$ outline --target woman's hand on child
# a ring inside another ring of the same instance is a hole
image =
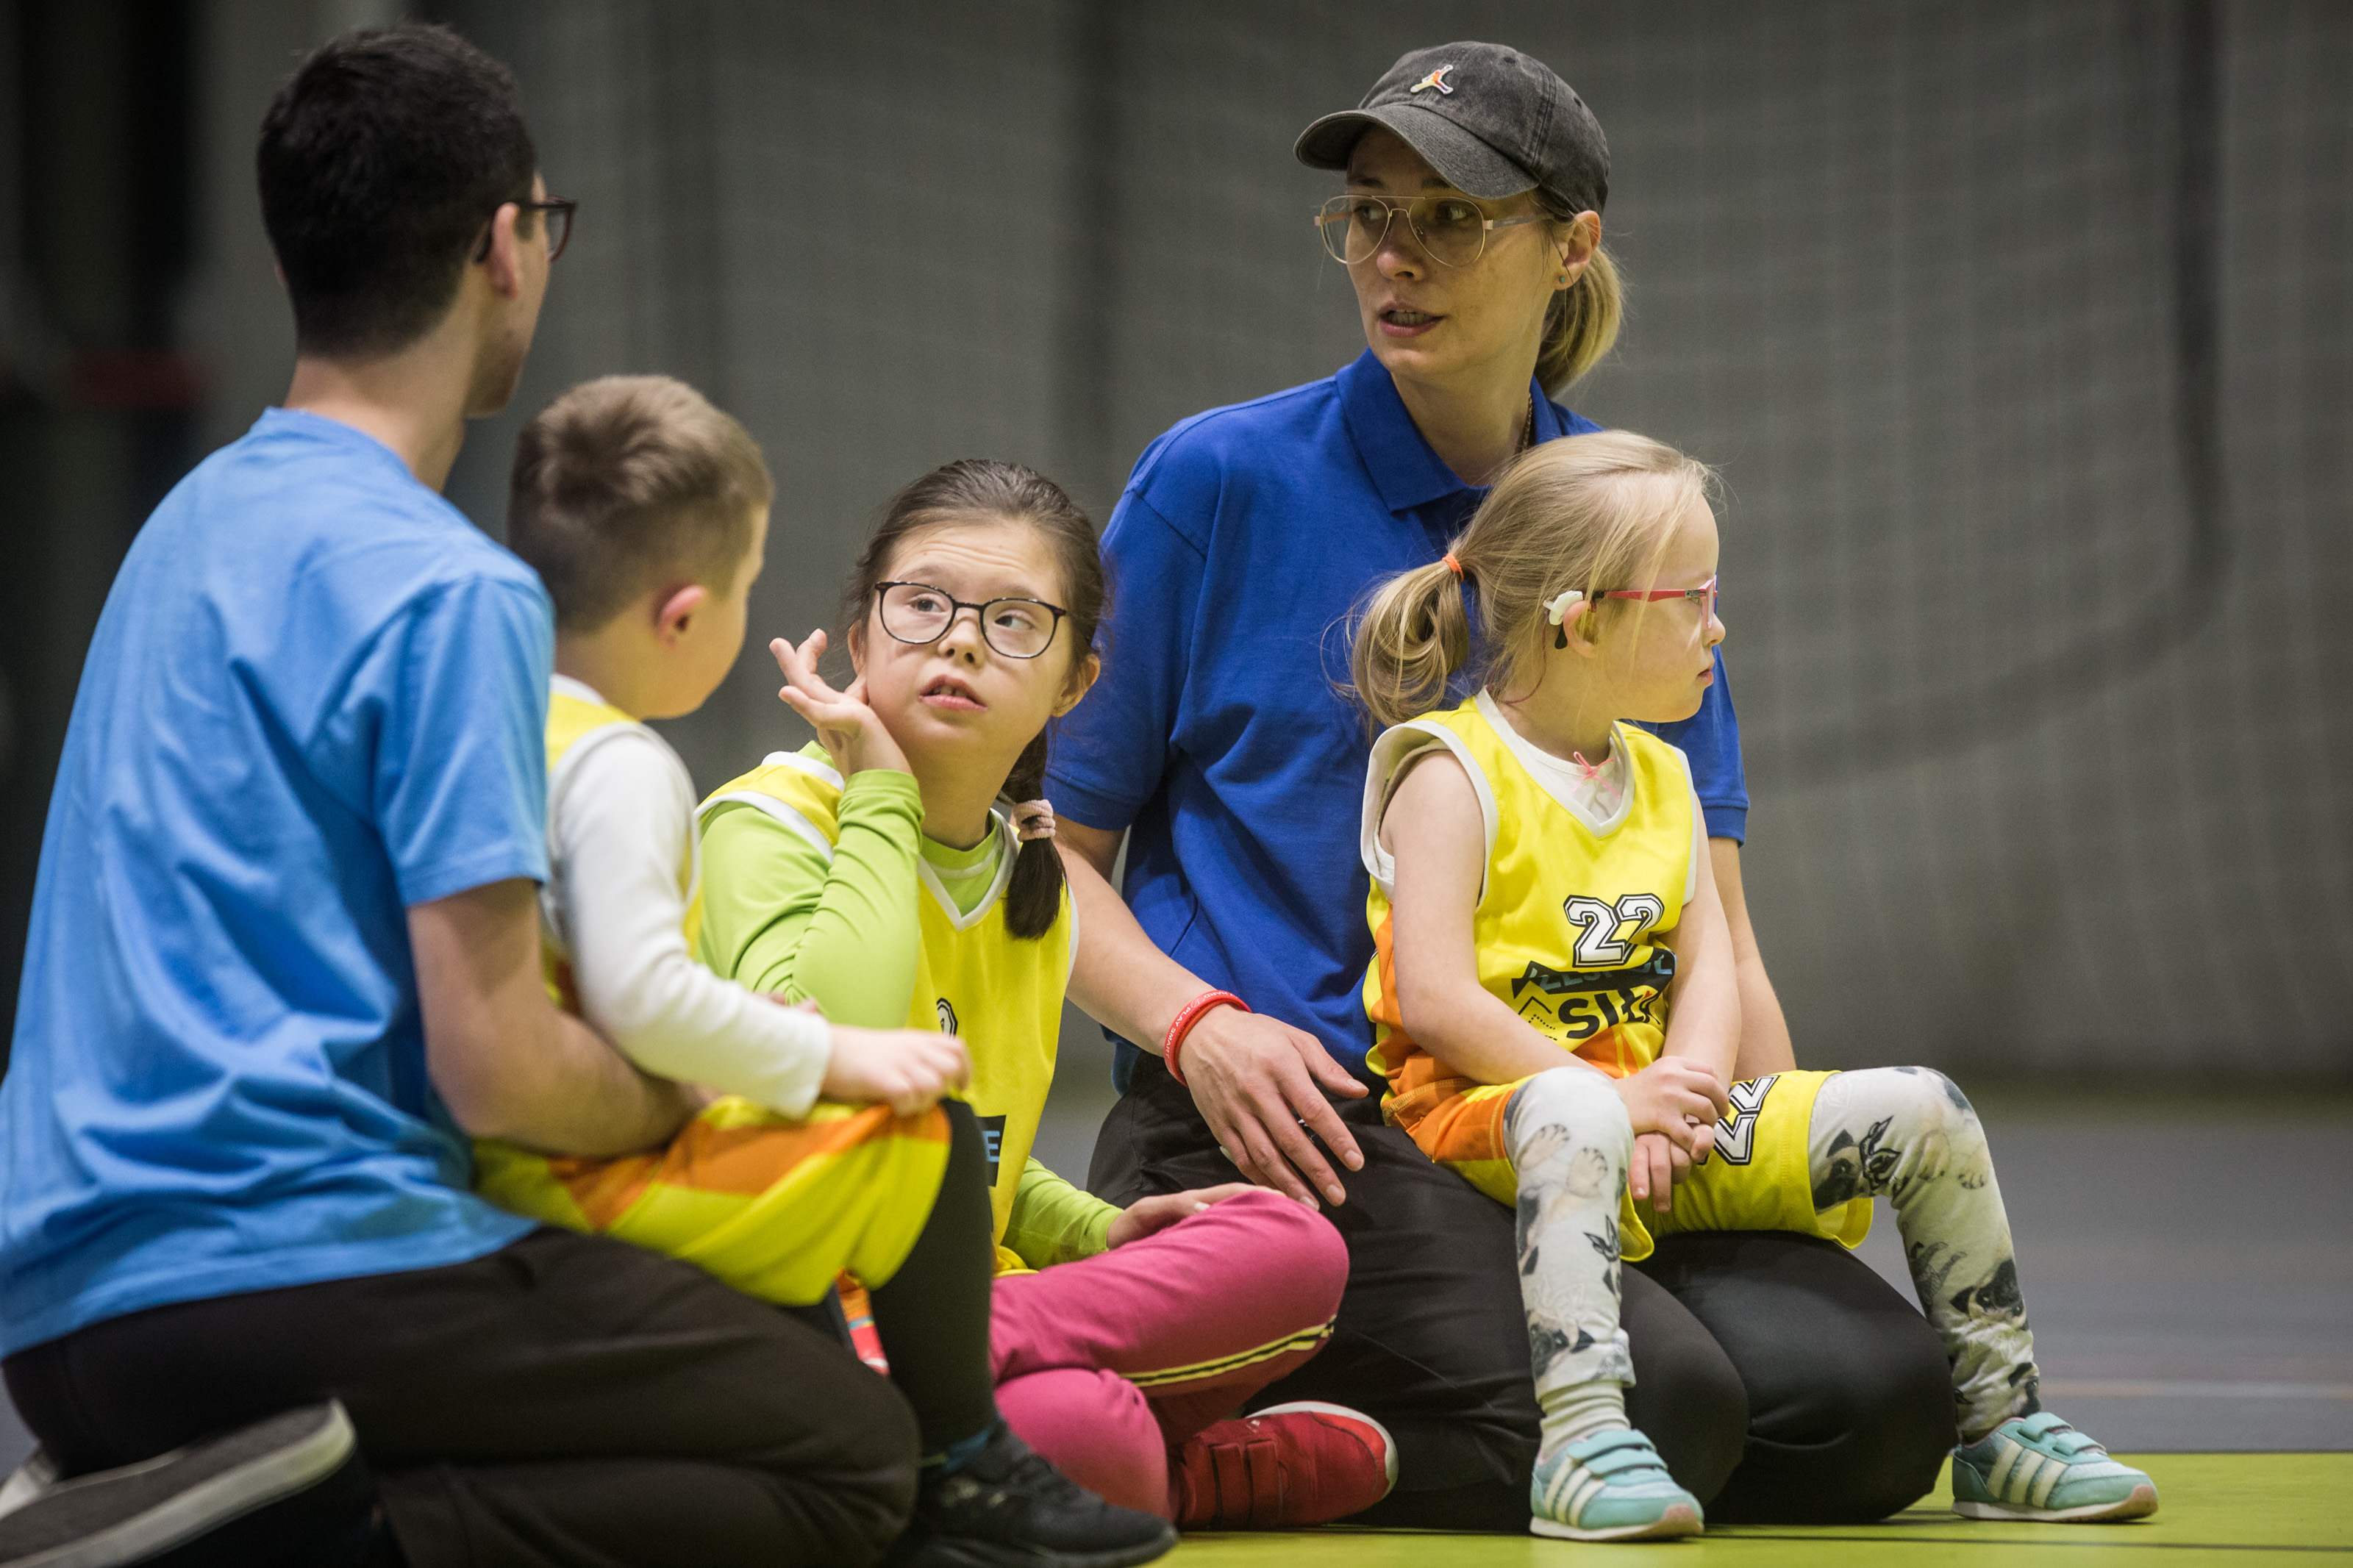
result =
[[[899,1115],[913,1115],[932,1107],[952,1089],[965,1086],[970,1080],[970,1061],[965,1047],[957,1037],[913,1029],[871,1030],[835,1025],[832,1047],[820,1091],[825,1098],[839,1102],[887,1104]]]
[[[1314,1036],[1269,1016],[1220,1007],[1203,1015],[1182,1047],[1182,1068],[1194,1101],[1227,1158],[1250,1181],[1312,1205],[1316,1192],[1334,1206],[1345,1202],[1345,1189],[1314,1145],[1319,1139],[1350,1172],[1363,1168],[1364,1156],[1325,1094],[1361,1099],[1366,1089],[1332,1058]]]
[[[814,728],[839,771],[845,776],[869,770],[912,772],[900,747],[866,701],[863,677],[852,681],[847,691],[835,689],[818,671],[817,663],[827,647],[827,633],[817,629],[798,647],[780,637],[768,646],[788,682],[779,692],[780,698]]]
[[[1143,1198],[1131,1205],[1112,1223],[1108,1235],[1108,1246],[1114,1248],[1164,1229],[1225,1199],[1255,1190],[1250,1183],[1233,1183]]]

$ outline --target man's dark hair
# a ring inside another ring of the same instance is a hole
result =
[[[474,247],[501,203],[530,200],[537,160],[509,68],[443,26],[410,24],[357,31],[324,45],[305,59],[277,96],[263,121],[256,160],[263,218],[291,299],[301,353],[363,359],[399,350],[430,331],[448,310]],[[522,233],[538,215],[525,209]]]

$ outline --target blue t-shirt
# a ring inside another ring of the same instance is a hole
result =
[[[1413,425],[1388,374],[1369,351],[1334,377],[1183,421],[1144,452],[1104,534],[1115,599],[1100,683],[1055,731],[1049,787],[1057,813],[1106,830],[1131,826],[1124,892],[1147,934],[1198,976],[1320,1037],[1336,1058],[1358,1072],[1372,1037],[1358,992],[1374,947],[1363,914],[1368,882],[1358,856],[1360,805],[1370,737],[1361,712],[1334,689],[1349,678],[1346,619],[1377,580],[1436,561],[1486,494],[1450,471]],[[1658,731],[1687,752],[1712,836],[1743,837],[1747,804],[1736,726],[1720,658],[1699,714]],[[1599,429],[1533,389],[1538,441]],[[1123,1040],[1113,1075],[1124,1091],[1142,1052]]]
[[[346,425],[273,408],[242,439],[207,458],[165,498],[130,549],[90,647],[47,820],[8,1073],[0,1092],[0,1355],[118,1315],[176,1301],[462,1261],[498,1248],[532,1227],[470,1195],[469,1147],[428,1083],[405,908],[501,879],[545,877],[543,721],[552,659],[552,609],[534,574],[416,479],[393,451]]]

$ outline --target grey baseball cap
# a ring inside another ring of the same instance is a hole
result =
[[[1294,155],[1308,167],[1343,171],[1356,142],[1376,123],[1394,132],[1458,190],[1481,199],[1499,199],[1541,186],[1581,207],[1600,211],[1608,192],[1609,155],[1601,127],[1574,90],[1544,63],[1507,46],[1465,41],[1409,52],[1389,68],[1355,110],[1325,115],[1313,122],[1297,140]]]

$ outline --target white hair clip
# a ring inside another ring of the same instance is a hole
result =
[[[1050,803],[1042,799],[1016,804],[1011,814],[1011,820],[1018,840],[1024,842],[1051,838],[1055,836],[1056,823]]]

